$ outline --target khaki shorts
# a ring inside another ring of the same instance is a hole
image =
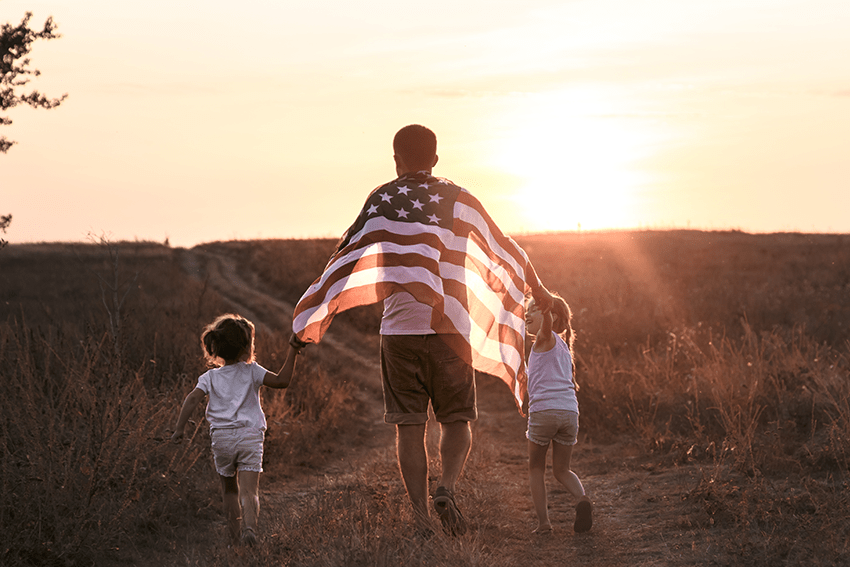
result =
[[[258,472],[262,472],[262,465],[264,432],[253,427],[215,429],[211,432],[212,450],[216,470],[221,476],[232,477],[236,474],[237,470]]]
[[[542,446],[548,446],[552,440],[563,445],[576,445],[579,423],[579,415],[575,412],[567,410],[559,410],[555,409],[529,413],[528,426],[526,436],[530,441]]]
[[[475,421],[477,417],[475,382],[473,369],[448,345],[436,334],[424,335],[381,335],[381,364],[386,424],[425,424],[428,419],[428,405],[430,401],[438,422]]]

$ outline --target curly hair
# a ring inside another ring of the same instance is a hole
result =
[[[247,354],[248,362],[252,362],[254,357],[254,348],[255,328],[252,322],[237,314],[225,314],[218,317],[211,323],[205,327],[201,335],[201,341],[206,360],[211,365],[220,365],[220,360],[226,363],[237,361]]]

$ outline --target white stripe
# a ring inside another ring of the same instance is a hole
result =
[[[501,282],[514,301],[521,303],[524,299],[524,289],[518,289],[513,283],[511,268],[521,280],[525,280],[524,265],[520,265],[493,237],[483,216],[474,208],[455,202],[454,213],[456,217],[479,228],[485,242],[507,268],[493,262],[485,251],[473,240],[458,236],[451,231],[441,227],[394,221],[378,216],[369,219],[358,233],[351,237],[347,247],[354,248],[344,255],[333,259],[328,267],[345,265],[379,254],[412,254],[439,261],[440,251],[424,243],[404,245],[384,241],[357,247],[359,240],[373,231],[382,230],[404,236],[419,236],[424,230],[436,236],[447,249],[477,261]],[[322,304],[302,312],[292,325],[298,333],[311,324],[319,323],[328,316],[328,305],[344,293],[380,282],[411,283],[424,283],[439,294],[443,293],[442,283],[437,275],[422,267],[375,267],[350,274],[329,288]],[[503,363],[517,373],[522,364],[521,345],[510,345],[488,337],[481,325],[453,298],[445,296],[445,315],[459,331],[468,338],[476,356]],[[494,318],[494,325],[507,325],[518,330],[520,338],[524,332],[524,319],[505,309],[500,294],[493,292],[476,270],[445,262],[440,262],[439,267],[442,277],[460,282]],[[336,270],[325,270],[319,281],[312,284],[303,297],[307,297],[323,286]],[[524,252],[517,245],[516,250],[525,258]]]
[[[387,242],[378,242],[359,248],[353,249],[346,254],[335,259],[332,264],[334,268],[325,270],[318,281],[313,283],[302,296],[303,298],[313,294],[325,284],[336,272],[336,267],[358,262],[363,258],[388,253],[399,254],[410,253],[439,261],[439,251],[426,244],[403,245]]]
[[[515,287],[509,271],[500,265],[494,264],[486,252],[471,239],[455,235],[452,231],[440,227],[407,222],[393,221],[381,216],[370,218],[361,230],[351,239],[349,246],[370,232],[377,230],[385,230],[392,233],[407,236],[422,235],[423,229],[437,236],[447,249],[469,256],[489,267],[494,276],[499,279],[515,301],[520,302],[524,300],[525,290]],[[502,262],[510,266],[519,279],[525,280],[525,265],[520,266],[511,254],[506,251],[491,234],[484,218],[475,208],[456,202],[454,212],[455,216],[477,226],[485,238],[486,243]],[[416,246],[408,246],[411,250],[424,256],[434,258],[438,257],[438,251],[423,243]],[[517,245],[516,250],[525,258],[524,251]],[[429,253],[424,253],[424,250],[433,250]],[[350,254],[357,253],[354,249]]]
[[[459,218],[478,227],[485,238],[485,241],[492,251],[498,255],[502,260],[510,265],[518,275],[524,275],[525,266],[519,266],[513,256],[504,249],[492,235],[485,219],[477,209],[456,201],[454,211],[455,218]],[[525,259],[525,254],[518,245],[516,248]],[[515,244],[512,239],[511,243]]]
[[[473,348],[486,357],[498,361],[502,361],[516,372],[522,359],[521,355],[518,349],[519,345],[515,346],[509,345],[496,339],[491,339],[480,326],[471,324],[472,318],[457,300],[447,296],[445,300],[445,315],[449,318],[460,333],[468,338]]]
[[[499,294],[493,292],[490,288],[481,278],[476,270],[467,269],[446,263],[441,263],[441,272],[444,278],[460,282],[469,290],[468,294],[473,296],[493,314],[497,321],[515,328],[524,324],[524,319],[505,309],[504,304]],[[518,303],[522,303],[524,298],[520,298]],[[515,286],[511,286],[507,288],[510,290]]]
[[[443,295],[442,280],[427,268],[419,267],[396,266],[398,267],[376,267],[355,272],[348,276],[339,280],[329,287],[321,304],[301,312],[293,322],[293,328],[295,332],[299,332],[311,324],[321,321],[328,313],[328,305],[345,292],[372,285],[378,282],[393,282],[402,284],[416,282],[423,283],[429,286],[438,294]]]

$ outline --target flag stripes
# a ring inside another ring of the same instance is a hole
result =
[[[398,291],[407,291],[418,301],[432,307],[431,329],[447,336],[452,347],[476,369],[502,378],[517,396],[520,390],[517,380],[524,380],[524,296],[531,287],[539,285],[536,275],[524,252],[514,241],[501,232],[474,196],[450,182],[420,172],[400,178],[373,191],[355,222],[344,236],[321,276],[307,290],[296,307],[292,329],[305,342],[319,342],[336,314],[352,307],[378,302]]]

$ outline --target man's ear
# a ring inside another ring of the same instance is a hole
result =
[[[431,166],[432,168],[436,166],[437,162],[438,162],[439,156],[435,154],[434,160],[432,166]]]
[[[399,177],[408,171],[401,156],[394,154],[393,156],[396,168],[396,172]]]

